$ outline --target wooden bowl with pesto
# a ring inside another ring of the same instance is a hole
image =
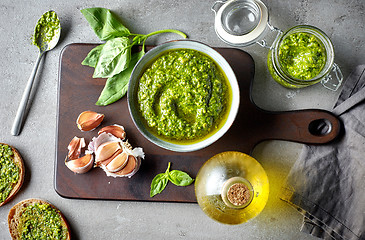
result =
[[[177,152],[188,152],[201,149],[210,145],[223,136],[232,124],[237,114],[239,103],[239,89],[236,77],[228,62],[214,49],[204,44],[193,41],[182,40],[180,41],[168,42],[155,47],[146,53],[135,66],[130,79],[128,93],[128,104],[130,113],[135,125],[148,140],[160,147]]]
[[[7,144],[0,143],[0,207],[10,201],[16,194],[20,189],[22,185],[24,180],[25,170],[24,164],[21,156],[17,149]]]

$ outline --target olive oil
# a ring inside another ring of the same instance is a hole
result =
[[[238,152],[224,152],[216,155],[207,161],[199,171],[195,183],[195,191],[198,203],[202,210],[206,214],[211,218],[219,222],[227,224],[240,224],[246,222],[259,214],[264,208],[268,199],[269,191],[269,185],[268,178],[265,171],[259,163],[253,158],[246,154]]]

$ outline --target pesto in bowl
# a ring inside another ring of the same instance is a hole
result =
[[[190,49],[175,49],[166,51],[156,58],[144,72],[139,81],[138,88],[138,104],[140,113],[148,127],[152,132],[164,138],[168,141],[195,141],[203,138],[218,129],[222,121],[226,118],[226,114],[229,102],[230,92],[229,85],[224,74],[211,58],[204,54],[198,51]]]
[[[130,79],[128,93],[128,106],[133,121],[140,132],[151,142],[163,148],[180,152],[194,151],[206,147],[220,138],[229,128],[233,122],[238,111],[239,99],[239,89],[235,74],[227,62],[218,52],[204,44],[192,41],[175,41],[160,45],[152,49],[136,64]]]

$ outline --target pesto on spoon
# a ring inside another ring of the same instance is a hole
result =
[[[24,118],[26,109],[32,88],[34,80],[40,61],[43,57],[44,53],[52,49],[57,45],[60,35],[61,30],[60,21],[57,15],[54,11],[48,11],[42,15],[42,16],[38,21],[34,31],[33,39],[32,40],[32,44],[38,47],[40,51],[34,67],[25,89],[20,103],[17,112],[11,131],[12,136],[19,135]]]

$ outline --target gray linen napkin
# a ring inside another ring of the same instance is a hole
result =
[[[305,216],[301,230],[319,238],[328,239],[345,239],[354,240],[365,239],[365,65],[361,65],[354,70],[346,81],[342,91],[332,112],[339,117],[343,124],[343,132],[335,141],[325,145],[305,145],[302,152],[290,171],[285,185],[281,194],[280,198],[296,208]]]

